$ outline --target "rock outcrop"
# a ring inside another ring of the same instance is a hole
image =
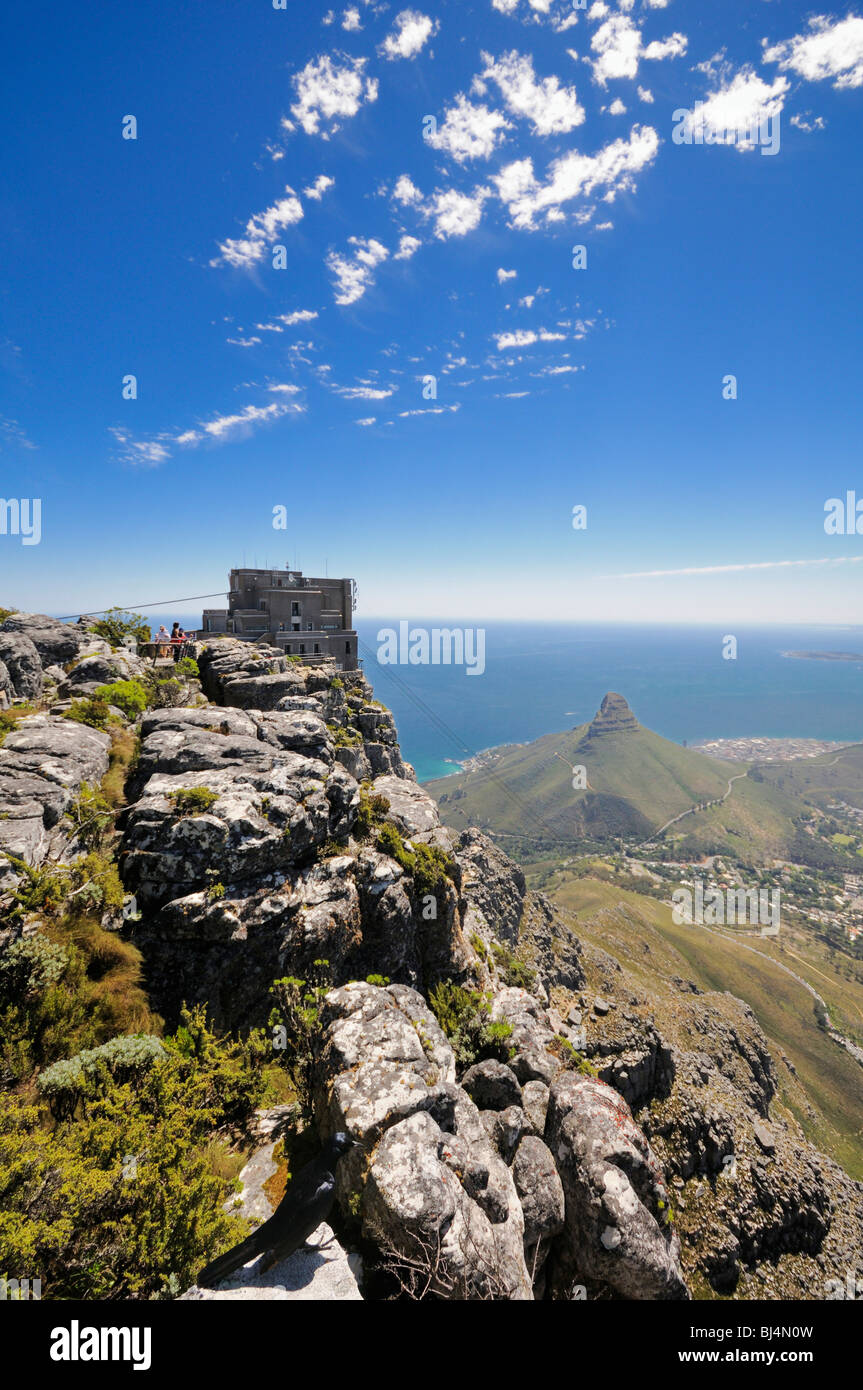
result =
[[[588,737],[594,739],[613,734],[637,731],[640,727],[624,696],[614,692],[608,692],[603,698],[600,709],[588,727]]]
[[[39,867],[47,860],[63,859],[74,843],[74,827],[64,816],[85,782],[97,786],[108,768],[111,739],[107,733],[47,714],[26,716],[7,736],[0,749],[0,851],[25,860],[31,867]],[[9,868],[8,860],[0,860],[0,875]]]
[[[305,980],[325,960],[330,980],[312,1050],[315,1124],[322,1139],[346,1129],[358,1143],[338,1164],[333,1255],[298,1255],[269,1273],[249,1267],[216,1294],[192,1289],[187,1298],[359,1297],[346,1249],[357,1243],[387,1292],[451,1299],[573,1298],[684,1299],[700,1284],[725,1295],[808,1296],[825,1265],[859,1269],[863,1188],[807,1143],[779,1099],[778,1067],[752,1012],[730,995],[700,994],[678,979],[670,1002],[652,994],[614,956],[617,918],[608,912],[599,944],[586,945],[545,896],[528,890],[523,872],[479,830],[449,832],[401,754],[391,713],[375,701],[363,673],[300,665],[277,652],[228,638],[206,643],[198,653],[204,697],[188,707],[150,711],[140,719],[141,753],[128,785],[119,870],[137,908],[132,937],[143,952],[150,1002],[172,1024],[184,1004],[203,1003],[217,1028],[244,1029],[267,1022],[272,981],[289,974]],[[108,767],[111,736],[47,712],[22,717],[0,748],[0,849],[35,866],[78,853],[67,812],[83,783],[98,784]],[[0,693],[18,702],[88,694],[99,684],[140,673],[138,658],[108,649],[84,629],[37,615],[14,614],[0,626]],[[639,728],[622,697],[607,695],[590,737]],[[458,1009],[473,1008],[472,1032],[461,1035]]]

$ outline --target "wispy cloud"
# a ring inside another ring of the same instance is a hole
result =
[[[599,576],[603,579],[641,579],[718,574],[736,572],[768,570],[809,567],[825,565],[842,565],[863,563],[863,556],[839,556],[805,560],[791,560],[741,563],[737,564],[681,568],[677,569],[630,572]]]

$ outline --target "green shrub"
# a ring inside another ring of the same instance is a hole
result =
[[[192,788],[180,789],[169,794],[170,799],[174,804],[176,811],[182,816],[202,814],[208,812],[218,799],[218,793],[206,787],[196,787]]]
[[[547,1050],[564,1064],[565,1069],[577,1071],[581,1074],[595,1079],[598,1075],[598,1071],[593,1065],[568,1039],[558,1035],[547,1045]]]
[[[127,637],[133,637],[139,642],[147,642],[150,638],[150,629],[148,620],[140,615],[115,607],[106,611],[99,620],[88,626],[90,630],[114,647],[121,647]]]
[[[350,748],[361,747],[363,743],[362,735],[356,730],[333,724],[328,724],[327,727],[332,737],[335,748],[343,747]]]
[[[119,680],[113,683],[101,685],[95,690],[93,698],[117,707],[129,720],[134,719],[146,709],[148,704],[148,692],[138,680]]]
[[[2,745],[8,733],[17,728],[20,720],[25,717],[39,712],[38,707],[31,704],[24,704],[0,711],[0,745]]]
[[[136,948],[113,932],[103,930],[97,921],[86,917],[70,916],[10,945],[0,958],[0,1085],[10,1085],[29,1078],[35,1069],[106,1041],[118,1031],[153,1031],[161,1022],[150,1010],[141,987],[141,957]]]
[[[165,1047],[160,1039],[152,1035],[117,1036],[99,1047],[82,1051],[73,1057],[56,1062],[38,1075],[36,1081],[38,1091],[47,1102],[56,1119],[70,1118],[79,1106],[104,1093],[110,1082],[128,1082],[138,1071],[164,1059],[167,1055]]]
[[[354,828],[354,832],[357,838],[363,840],[369,838],[373,830],[377,828],[383,821],[390,809],[389,800],[383,795],[371,793],[367,787],[360,787],[360,801]]]
[[[178,675],[195,679],[199,678],[199,670],[197,662],[194,658],[188,657],[182,657],[175,663],[175,670]]]
[[[50,1130],[41,1110],[3,1092],[0,1101],[0,1268],[39,1270],[45,1296],[62,1299],[153,1299],[189,1286],[204,1263],[246,1234],[246,1225],[223,1211],[237,1166],[214,1133],[245,1125],[264,1093],[265,1045],[259,1033],[243,1044],[215,1037],[208,1029],[202,1010],[184,1011],[181,1025],[172,1039],[118,1038],[96,1055],[79,1054],[42,1075],[42,1088],[64,1115]],[[76,1119],[67,1114],[74,1100]]]
[[[93,696],[74,701],[69,709],[64,712],[64,718],[95,728],[104,730],[113,721],[109,707],[106,701],[100,697]]]
[[[505,985],[524,989],[529,992],[533,989],[536,981],[536,970],[517,957],[508,946],[494,941],[492,948],[496,963],[503,979]]]
[[[506,1061],[511,1054],[508,1042],[513,1031],[509,1023],[491,1020],[491,996],[467,989],[450,981],[441,981],[429,994],[429,1003],[441,1027],[451,1044],[458,1064],[465,1069],[477,1061],[489,1058]]]
[[[322,1036],[321,1005],[330,985],[330,969],[328,960],[316,960],[307,979],[287,977],[274,981],[270,991],[277,1007],[271,1012],[269,1024],[285,1047],[280,1048],[284,1065],[290,1077],[303,1118],[310,1124],[314,1116],[313,1079],[315,1063]]]
[[[438,848],[422,843],[416,843],[411,851],[407,849],[397,828],[390,821],[385,821],[379,828],[376,844],[377,849],[393,858],[413,878],[416,891],[420,896],[434,895],[441,889],[446,879],[454,870],[454,861]]]
[[[72,886],[66,901],[67,909],[73,917],[93,910],[101,913],[117,910],[123,906],[126,896],[115,862],[99,850],[92,850],[82,859],[75,862],[71,869]]]
[[[115,811],[100,788],[92,787],[85,781],[81,786],[78,795],[65,813],[74,826],[77,843],[84,849],[96,849],[102,844],[106,836],[113,826]]]

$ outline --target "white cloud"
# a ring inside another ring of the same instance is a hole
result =
[[[294,395],[299,393],[300,387],[291,383],[276,383],[268,386],[268,390],[272,393],[276,393],[290,395]]]
[[[502,13],[509,14],[514,13],[518,6],[519,0],[492,0],[493,8]]]
[[[378,81],[364,76],[366,58],[352,58],[341,54],[335,63],[328,54],[316,60],[312,60],[293,79],[297,100],[290,110],[307,134],[329,133],[338,129],[338,118],[350,118],[356,115],[363,103],[376,101],[378,94]],[[292,128],[290,122],[282,122],[288,128]]]
[[[856,88],[863,85],[863,18],[852,15],[840,20],[821,15],[809,19],[811,33],[797,35],[788,40],[769,47],[765,39],[764,61],[778,63],[782,70],[792,70],[807,81],[835,80],[833,84],[836,88]]]
[[[367,427],[374,425],[376,422],[376,417],[366,417],[355,420],[355,422],[358,426]]]
[[[604,87],[610,79],[636,78],[640,59],[659,60],[680,56],[686,52],[688,42],[686,36],[677,32],[662,41],[653,41],[644,47],[641,31],[627,14],[616,14],[608,18],[592,36],[591,46],[597,57],[592,64],[594,80]]]
[[[405,10],[396,15],[394,31],[386,37],[380,51],[391,61],[402,59],[412,59],[421,51],[428,39],[438,32],[439,22],[415,10]]]
[[[490,195],[490,190],[485,187],[478,187],[470,194],[462,193],[454,189],[436,192],[423,213],[435,220],[435,236],[442,241],[451,237],[460,237],[475,229],[481,220],[483,204]]]
[[[335,299],[337,304],[344,305],[350,304],[361,298],[373,282],[374,268],[388,257],[389,252],[380,242],[372,238],[349,237],[349,244],[355,248],[352,254],[346,256],[332,251],[326,258],[327,267],[335,278]]]
[[[227,338],[226,342],[231,345],[237,345],[245,348],[260,344],[261,340],[257,335],[245,338]]]
[[[33,450],[37,447],[27,436],[25,432],[17,420],[6,416],[0,416],[0,438],[8,446]],[[21,348],[7,339],[3,346],[17,357],[21,352]]]
[[[661,61],[666,58],[679,57],[686,53],[688,44],[687,37],[676,32],[663,41],[651,41],[643,50],[643,57],[647,60]]]
[[[515,348],[532,346],[538,342],[565,341],[566,334],[551,332],[544,329],[537,330],[518,330],[505,332],[494,335],[498,351],[505,351]]]
[[[246,225],[245,238],[229,239],[219,245],[220,255],[209,262],[211,266],[226,264],[238,267],[250,267],[263,258],[269,241],[282,229],[301,220],[303,216],[303,208],[293,189],[286,185],[285,193],[290,195],[250,218]]]
[[[303,413],[305,408],[296,402],[274,402],[264,406],[247,405],[237,413],[216,416],[206,422],[201,422],[197,428],[189,428],[174,436],[163,433],[148,440],[135,440],[124,429],[112,429],[112,433],[124,449],[122,460],[134,464],[157,466],[171,457],[171,450],[167,444],[188,448],[193,448],[208,440],[219,443],[250,434],[256,426],[274,421],[289,413]]]
[[[353,7],[344,10],[341,26],[343,30],[349,31],[358,31],[362,29],[359,10]]]
[[[421,240],[415,237],[408,235],[402,235],[399,244],[399,248],[394,257],[395,260],[407,260],[413,257],[420,248],[422,244]]]
[[[460,404],[456,403],[451,405],[423,408],[418,408],[399,412],[399,418],[408,418],[417,416],[432,415],[440,415],[446,413],[456,413],[460,408]]]
[[[608,110],[609,114],[614,115],[618,115],[625,114],[627,109],[621,98],[617,98],[609,105]]]
[[[843,556],[830,558],[743,563],[626,573],[600,576],[605,579],[637,579],[676,576],[687,576],[773,569],[781,569],[827,565],[863,564],[863,556]]]
[[[793,115],[790,119],[790,124],[806,133],[810,133],[816,130],[821,130],[825,128],[825,120],[822,116],[813,117],[810,111],[803,114]]]
[[[497,273],[497,280],[499,284],[515,278],[517,277],[517,270],[508,270],[504,268],[498,268]]]
[[[504,168],[494,180],[501,200],[507,204],[513,225],[525,229],[535,229],[538,218],[558,220],[562,217],[562,205],[576,198],[588,196],[597,188],[605,188],[610,201],[618,191],[632,188],[634,174],[653,161],[659,148],[658,133],[650,126],[634,126],[628,140],[620,139],[606,146],[593,156],[573,151],[552,162],[547,180],[542,184],[536,180],[530,158]]]
[[[170,456],[170,450],[156,440],[136,440],[124,429],[112,427],[110,431],[124,450],[120,456],[123,461],[134,465],[154,467],[167,460]]]
[[[417,206],[422,203],[422,195],[420,191],[413,183],[408,175],[401,175],[395,184],[392,195],[393,199],[403,205]]]
[[[318,317],[318,312],[309,310],[297,310],[289,314],[278,316],[279,320],[287,326],[292,326],[298,323],[314,320]]]
[[[585,113],[577,99],[575,88],[562,85],[555,75],[537,81],[531,57],[512,51],[495,60],[488,54],[483,52],[484,71],[474,80],[473,89],[480,94],[486,93],[489,81],[498,86],[505,103],[511,112],[530,121],[536,133],[542,136],[566,133],[585,121]]]
[[[312,185],[303,189],[304,196],[313,200],[320,201],[327,190],[335,185],[335,179],[329,176],[321,174]]]
[[[249,405],[238,413],[215,417],[211,421],[203,423],[201,428],[210,438],[220,441],[249,433],[254,425],[276,420],[289,411],[300,412],[304,408],[295,403],[288,404],[272,403],[264,407]]]
[[[503,114],[484,105],[472,103],[460,92],[455,99],[455,103],[445,111],[443,121],[435,133],[429,136],[427,142],[431,147],[449,154],[459,163],[478,158],[488,158],[504,136],[504,132],[512,127]]]
[[[641,86],[637,86],[637,94],[642,101],[648,104],[654,104],[654,97],[651,91]]]
[[[347,399],[378,400],[383,400],[393,395],[395,388],[377,388],[365,385],[354,387],[342,387],[334,388],[338,393]]]
[[[690,111],[680,128],[691,133],[700,132],[705,144],[733,144],[740,150],[751,149],[756,144],[758,124],[778,115],[782,111],[789,83],[785,77],[777,77],[771,86],[749,68],[744,68],[735,75],[733,79]],[[748,131],[752,138],[744,138]]]

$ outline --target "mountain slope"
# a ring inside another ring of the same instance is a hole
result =
[[[622,696],[609,692],[592,723],[541,738],[530,744],[505,747],[480,756],[465,772],[427,784],[447,825],[460,829],[472,823],[499,837],[523,858],[537,847],[575,849],[586,840],[649,839],[664,829],[666,843],[677,842],[683,851],[731,851],[740,858],[784,856],[795,846],[805,858],[813,843],[802,836],[796,821],[805,810],[806,772],[789,773],[794,764],[783,763],[781,772],[760,769],[752,779],[747,764],[725,762],[675,744],[640,725]]]

